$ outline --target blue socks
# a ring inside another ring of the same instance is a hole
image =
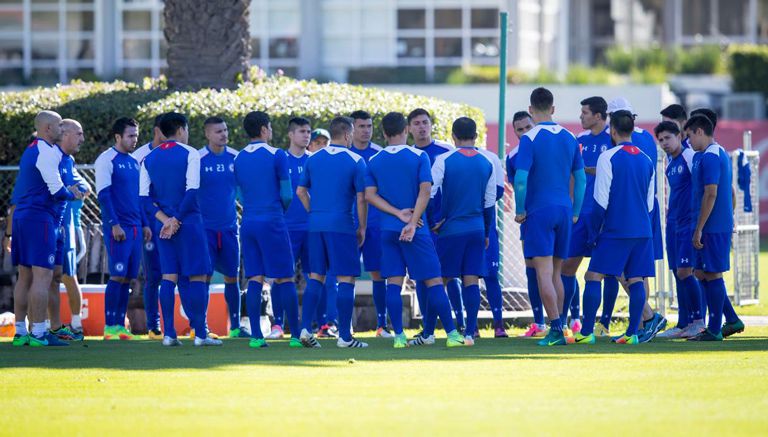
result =
[[[633,283],[629,287],[629,325],[625,335],[629,336],[636,335],[642,318],[642,314],[646,299],[645,290],[643,281]]]
[[[195,330],[195,336],[204,340],[207,336],[206,315],[206,311],[208,299],[208,284],[204,281],[190,281],[186,291],[189,295],[188,301],[190,308],[189,318],[191,327]]]
[[[263,286],[262,283],[255,281],[249,281],[248,284],[246,296],[246,307],[248,315],[252,338],[262,339],[263,335],[260,324],[261,311],[262,291]]]
[[[315,315],[315,319],[317,322],[319,328],[327,323],[327,308],[329,307],[328,300],[329,302],[328,291],[328,283],[326,280],[326,285],[320,289],[320,296],[318,300],[318,304],[316,308]],[[334,286],[334,291],[336,286],[335,281],[335,277],[333,282]],[[335,306],[335,299],[334,301],[334,308]]]
[[[479,285],[475,284],[476,285],[464,285],[463,290],[463,299],[467,314],[465,335],[470,337],[474,335],[478,327],[477,321],[481,298]]]
[[[495,324],[500,324],[503,320],[502,314],[503,308],[502,292],[498,277],[498,269],[492,269],[487,276],[483,277],[485,284],[488,302],[491,308],[492,316]]]
[[[117,324],[116,321],[118,319],[119,307],[119,303],[122,285],[121,283],[112,280],[108,280],[105,290],[104,302],[105,316],[105,326],[113,326]]]
[[[325,301],[326,305],[326,309],[325,313],[328,321],[338,322],[338,311],[336,302],[338,290],[337,285],[337,280],[335,276],[329,275],[326,277],[325,288],[326,297]]]
[[[678,278],[677,274],[674,274],[677,292],[678,310],[678,317],[677,328],[684,329],[688,324],[690,320],[690,313],[689,309],[690,305],[688,294],[683,281]]]
[[[224,295],[228,310],[229,315],[230,329],[235,329],[239,328],[240,324],[241,302],[239,285],[236,283],[225,283],[224,291]]]
[[[612,315],[619,292],[619,283],[617,277],[610,276],[603,279],[603,299],[602,312],[600,322],[607,330],[610,326]]]
[[[125,318],[127,313],[127,309],[130,296],[130,282],[126,283],[121,284],[119,299],[117,320],[116,321],[116,325],[125,326]]]
[[[427,337],[434,334],[437,317],[439,317],[447,334],[456,330],[452,315],[450,303],[443,285],[440,284],[427,288],[426,291],[430,316],[429,319],[425,319],[425,323],[423,336]]]
[[[691,275],[681,280],[681,282],[686,294],[689,307],[688,311],[691,319],[696,320],[702,319],[705,313],[701,313],[702,301],[701,297],[702,293],[701,286],[698,280],[692,275]]]
[[[550,330],[554,332],[558,332],[562,333],[563,331],[563,325],[559,317],[555,319],[550,321]]]
[[[571,302],[574,296],[576,279],[575,276],[569,276],[561,275],[561,279],[563,284],[564,290],[564,297],[563,306],[560,310],[560,320],[563,325],[566,326],[568,313],[570,308]]]
[[[386,293],[385,297],[386,309],[390,316],[394,332],[399,335],[403,332],[402,307],[403,303],[401,294],[402,286],[395,284],[388,284],[386,287]]]
[[[388,293],[387,286],[384,280],[372,281],[372,290],[374,305],[377,316],[377,328],[382,327],[386,327],[387,301]]]
[[[292,338],[298,338],[300,334],[298,300],[298,296],[295,284],[293,281],[280,284],[274,284],[272,288],[279,288],[279,294],[282,299],[282,306],[284,309],[287,316],[288,324]]]
[[[709,318],[707,328],[711,333],[716,335],[721,332],[724,304],[727,299],[727,294],[723,278],[719,278],[711,281],[706,281],[705,285],[707,300],[707,304],[709,311]]]
[[[416,281],[416,294],[417,300],[422,316],[422,323],[425,325],[428,319],[427,312],[429,304],[428,289],[424,281]]]
[[[354,283],[348,283],[340,282],[338,284],[337,305],[339,316],[339,324],[338,326],[340,338],[348,342],[352,340],[351,329],[351,325],[354,306]]]
[[[174,324],[175,310],[175,292],[176,284],[171,281],[163,279],[160,286],[159,293],[159,299],[162,313],[163,325],[163,330],[164,336],[176,338],[177,336]]]
[[[601,300],[601,281],[586,281],[583,297],[583,313],[584,319],[581,331],[581,334],[587,336],[593,333],[596,320],[596,316]]]
[[[303,296],[301,328],[306,330],[311,333],[312,331],[312,320],[322,293],[323,283],[315,279],[309,279]]]
[[[150,278],[149,275],[145,275],[145,284],[143,297],[148,329],[151,330],[160,330],[159,302],[159,290],[160,282],[152,280],[156,278]]]
[[[700,309],[702,317],[705,318],[708,313],[708,298],[706,289],[707,283],[706,279],[699,282],[701,309]]]
[[[283,320],[284,314],[283,303],[283,299],[280,293],[282,288],[277,284],[273,282],[270,292],[270,296],[272,308],[273,316],[273,325],[277,325],[282,328],[284,323]]]
[[[581,304],[580,287],[578,281],[574,279],[574,295],[571,301],[570,306],[571,320],[577,320],[581,318]]]
[[[447,292],[450,303],[456,319],[456,324],[460,327],[465,326],[462,298],[460,283],[458,279],[450,279],[447,284]]]
[[[526,267],[526,271],[528,294],[534,318],[534,323],[544,326],[544,311],[539,291],[537,278],[535,269],[531,267]]]

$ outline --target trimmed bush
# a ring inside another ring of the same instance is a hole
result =
[[[684,74],[720,74],[725,72],[725,65],[723,52],[719,46],[715,45],[703,45],[676,52],[679,62],[679,67],[678,72]]]
[[[473,107],[432,98],[335,83],[320,84],[313,81],[300,81],[284,77],[272,76],[245,83],[235,90],[220,90],[205,89],[197,91],[172,92],[167,89],[163,80],[147,80],[141,85],[124,82],[100,83],[76,82],[70,85],[0,94],[0,164],[13,164],[18,162],[28,139],[33,131],[33,118],[38,111],[48,109],[56,111],[66,118],[74,118],[82,123],[86,140],[76,158],[79,163],[91,163],[112,141],[109,134],[113,121],[120,116],[135,117],[140,123],[140,144],[150,140],[153,120],[157,114],[173,110],[187,115],[190,123],[190,146],[199,147],[204,146],[203,121],[209,116],[221,116],[229,125],[231,146],[239,149],[248,142],[241,125],[243,117],[252,110],[262,110],[269,113],[273,122],[273,146],[287,146],[287,126],[289,119],[295,116],[303,116],[311,119],[313,127],[327,127],[331,119],[338,115],[347,115],[355,109],[365,109],[374,116],[374,142],[383,143],[379,120],[388,112],[397,110],[406,114],[414,108],[423,107],[433,114],[435,138],[450,140],[451,123],[459,116],[469,116],[477,121],[479,129],[479,144],[484,144],[486,135],[485,120],[481,110]]]
[[[499,66],[480,66],[475,65],[456,69],[449,73],[446,79],[446,83],[451,84],[489,83],[498,83],[499,79]],[[507,82],[512,85],[524,83],[529,79],[525,73],[518,70],[508,69],[507,74]]]
[[[729,66],[730,73],[732,77],[732,85],[733,91],[740,92],[761,92],[768,98],[768,46],[762,45],[740,45],[738,46],[732,46],[729,51],[729,55],[730,59]]]

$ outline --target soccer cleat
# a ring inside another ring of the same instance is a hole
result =
[[[137,337],[130,332],[130,331],[125,328],[125,326],[120,325],[116,327],[116,332],[120,340],[133,340],[137,338]]]
[[[300,341],[304,347],[309,348],[320,348],[321,346],[315,336],[305,329],[302,329],[300,337]]]
[[[240,327],[239,328],[231,329],[228,336],[230,338],[250,338],[250,333],[247,332],[244,328]]]
[[[461,347],[466,345],[464,338],[458,331],[455,330],[447,334],[446,346],[450,348],[453,347]],[[432,339],[433,344],[434,342],[434,336],[430,336]],[[411,340],[414,341],[416,340]]]
[[[657,335],[657,338],[666,339],[672,339],[683,338],[684,329],[680,328],[676,326],[672,328],[662,332]]]
[[[564,337],[568,338],[573,337],[573,332],[570,328],[566,327],[564,327],[562,332],[563,332]]]
[[[197,336],[194,340],[194,346],[198,347],[201,346],[220,346],[223,344],[222,340],[209,337],[203,338],[205,339],[197,338]]]
[[[338,331],[335,326],[326,324],[321,326],[318,331],[317,336],[319,338],[338,338]]]
[[[542,337],[546,336],[547,332],[548,331],[546,327],[543,327],[535,323],[532,323],[526,332],[519,337]]]
[[[610,337],[611,335],[608,327],[604,326],[601,322],[597,322],[594,328],[594,332],[595,336],[600,337]]]
[[[219,339],[219,336],[216,334],[210,331],[208,331],[207,336],[207,338],[218,339]],[[189,336],[190,340],[194,340],[196,337],[195,333],[195,329],[190,329],[190,331]]]
[[[435,338],[433,334],[427,337],[422,337],[424,336],[420,335],[419,336],[409,341],[408,344],[410,346],[414,346],[433,345],[435,342]],[[462,345],[463,343],[463,337],[456,331],[451,332],[462,339]],[[449,334],[449,341],[451,337],[451,334]]]
[[[408,345],[408,341],[406,336],[404,332],[400,334],[394,336],[394,348],[406,348]]]
[[[292,337],[289,342],[289,347],[294,348],[303,348],[304,346],[301,341],[297,338]]]
[[[26,346],[30,344],[30,334],[24,335],[15,334],[13,338],[12,345],[18,347],[22,346]]]
[[[711,333],[707,328],[704,331],[693,337],[686,339],[689,341],[723,341],[723,337],[722,332],[715,334]]]
[[[721,329],[723,338],[731,337],[730,336],[742,332],[745,330],[745,326],[743,322],[738,318],[737,321],[732,323],[725,323]]]
[[[251,338],[249,342],[249,347],[252,348],[265,348],[269,346],[265,339],[263,338]]]
[[[282,339],[284,336],[284,332],[283,328],[279,325],[273,325],[271,329],[271,332],[264,338],[269,339]]]
[[[162,341],[162,346],[171,347],[175,347],[180,346],[182,345],[181,341],[174,337],[164,336],[163,340]]]
[[[581,319],[575,319],[570,322],[570,328],[573,333],[578,333],[580,332],[582,328],[582,324],[580,320]]]
[[[75,329],[70,325],[68,325],[67,328],[72,334],[73,336],[73,340],[76,341],[83,341],[84,339],[84,333],[82,329]]]
[[[628,344],[635,345],[640,343],[640,342],[637,335],[627,336],[628,335],[623,335],[621,336],[615,340],[615,343],[620,344]]]
[[[163,336],[162,332],[158,329],[153,329],[148,331],[148,338],[151,340],[162,340]]]
[[[36,337],[36,336],[30,334],[28,337],[29,339],[29,346],[34,347],[41,347],[48,346],[48,335],[46,334],[40,337]]]
[[[584,336],[580,332],[576,332],[576,334],[572,337],[567,339],[568,344],[596,344],[596,336],[592,333],[588,335]]]
[[[354,338],[353,338],[348,342],[340,338],[337,341],[337,347],[342,348],[367,348],[368,344],[360,341]]]
[[[119,340],[119,335],[117,331],[117,326],[105,326],[104,328],[103,339],[106,340]]]
[[[385,338],[393,338],[396,336],[387,329],[389,328],[383,327],[378,327],[376,331],[376,337]]]
[[[641,342],[646,342],[652,339],[661,331],[665,328],[667,324],[667,320],[662,315],[658,313],[654,313],[652,320],[648,323],[645,324],[644,329],[643,337],[648,339]],[[640,335],[638,332],[638,338]]]
[[[557,346],[566,345],[567,343],[566,338],[563,331],[557,331],[550,329],[546,336],[541,340],[538,343],[539,346]]]
[[[695,320],[688,325],[683,331],[681,338],[689,338],[694,337],[704,331],[706,327],[703,320]]]
[[[45,336],[47,342],[46,346],[51,346],[55,347],[60,346],[69,346],[69,343],[66,342],[62,340],[54,334],[49,331]],[[31,341],[30,341],[30,346],[34,346]],[[33,338],[31,337],[30,336],[30,340]]]
[[[412,339],[415,339],[422,336],[423,332],[423,331],[424,330],[420,331],[413,335]]]
[[[467,346],[474,346],[475,342],[473,336],[466,335],[464,338],[464,345]]]
[[[494,331],[494,338],[508,338],[508,335],[504,327],[503,321],[499,323],[495,324]]]
[[[82,337],[78,338],[72,331],[65,326],[62,325],[59,329],[48,331],[53,335],[55,335],[58,339],[66,341],[82,340]]]

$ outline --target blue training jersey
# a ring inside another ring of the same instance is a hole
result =
[[[287,156],[283,150],[271,146],[263,142],[252,142],[239,152],[234,162],[235,176],[240,192],[243,208],[242,222],[251,221],[283,221],[284,210],[280,195],[281,181],[289,181]]]
[[[734,224],[733,219],[732,188],[732,168],[730,158],[725,150],[718,143],[712,143],[706,150],[696,153],[693,159],[692,174],[692,218],[695,224],[698,220],[701,209],[701,204],[705,186],[713,184],[717,185],[717,195],[713,209],[703,229],[703,233],[732,233]]]
[[[418,196],[420,184],[426,182],[432,183],[431,167],[428,155],[423,151],[407,145],[388,146],[369,160],[366,175],[366,187],[376,187],[379,195],[394,207],[400,210],[415,207]],[[385,213],[381,213],[381,230],[400,232],[405,225],[402,221],[395,216]],[[429,230],[426,226],[418,227],[416,232],[420,234],[428,234]],[[426,213],[422,217],[422,221],[426,224]]]
[[[428,145],[421,147],[414,145],[414,147],[427,153],[431,164],[433,166],[438,156],[449,151],[454,150],[454,147],[448,143],[437,140],[432,140]],[[440,216],[440,211],[441,205],[440,198],[441,194],[438,193],[431,211],[431,215],[426,223],[430,225],[435,225],[436,217]]]
[[[590,131],[584,131],[576,137],[580,147],[584,167],[596,167],[599,155],[612,147],[612,143],[608,126],[603,130],[599,134],[595,135]],[[594,205],[594,188],[596,175],[586,174],[586,184],[581,214],[586,214],[590,213]]]
[[[296,191],[299,185],[300,179],[305,167],[306,162],[310,154],[306,153],[298,157],[287,151],[288,168],[291,184],[293,196],[291,203],[285,213],[285,223],[289,231],[307,231],[308,228],[309,214],[297,196]]]
[[[516,170],[523,170],[528,171],[528,180],[525,210],[528,215],[539,209],[550,206],[563,206],[572,209],[572,203],[570,195],[570,182],[572,173],[584,167],[578,144],[574,135],[561,126],[553,122],[543,122],[534,127],[521,138],[515,164]]]
[[[445,221],[439,231],[440,235],[453,235],[469,233],[477,231],[483,232],[485,228],[483,216],[483,210],[495,205],[497,189],[493,163],[489,160],[487,156],[474,147],[459,147],[447,153],[439,155],[432,168],[432,177],[434,184],[431,192],[433,199],[438,192],[442,193],[441,204],[441,216]]]
[[[311,198],[311,205],[309,215],[309,232],[324,232],[355,233],[356,229],[352,215],[357,195],[364,192],[366,167],[365,161],[361,156],[350,151],[347,147],[331,144],[312,154],[307,160],[300,182],[300,186],[307,188]]]
[[[620,239],[631,238],[650,238],[652,234],[649,212],[652,210],[655,193],[654,184],[654,166],[649,157],[637,147],[629,143],[622,143],[600,155],[598,159],[594,192],[595,207],[599,207],[606,211],[600,233],[601,237]],[[593,224],[599,228],[600,223]]]
[[[507,180],[510,184],[514,184],[515,173],[516,175],[515,167],[517,155],[519,151],[519,146],[514,146],[506,156],[505,161]]]
[[[367,165],[372,157],[382,150],[382,147],[370,141],[365,149],[358,149],[354,144],[350,146],[349,150],[361,156],[365,161]],[[368,205],[368,210],[367,227],[373,229],[380,229],[381,216],[381,212],[372,205]],[[356,210],[353,211],[353,216],[356,227],[358,220]]]
[[[238,153],[235,149],[226,146],[221,153],[217,154],[212,151],[209,146],[199,149],[200,159],[200,187],[196,194],[199,203],[205,228],[209,230],[217,231],[228,230],[237,228],[237,214],[236,205],[237,187],[235,179],[235,160]]]
[[[98,196],[103,224],[110,227],[116,224],[123,226],[138,226],[145,222],[139,199],[140,175],[140,165],[132,155],[120,152],[116,148],[111,147],[99,155],[95,162],[96,191]]]
[[[171,140],[163,143],[152,150],[146,157],[141,165],[140,182],[140,196],[151,200],[149,209],[158,208],[170,217],[174,217],[183,223],[188,222],[202,224],[202,217],[197,199],[196,192],[200,185],[200,159],[198,150],[186,144]]]
[[[678,229],[689,226],[693,220],[691,213],[691,199],[692,195],[691,188],[691,174],[695,152],[690,148],[683,148],[676,158],[671,156],[665,172],[670,188],[669,198],[668,202],[667,223],[676,225]]]

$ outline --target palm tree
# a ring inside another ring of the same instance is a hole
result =
[[[247,80],[250,63],[251,49],[249,26],[249,7],[252,0],[165,0],[164,16],[165,20],[165,36],[168,46],[167,60],[169,85],[175,88],[196,88],[201,87],[224,88],[233,88],[236,84],[236,77],[240,75]]]

